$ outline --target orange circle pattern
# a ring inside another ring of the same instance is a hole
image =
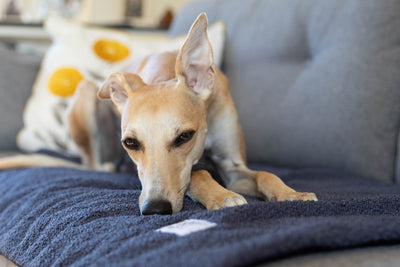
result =
[[[48,87],[51,93],[58,96],[64,97],[68,97],[73,95],[78,85],[84,78],[81,73],[77,70],[73,68],[65,67],[67,68],[61,68],[55,71],[50,77],[48,81]]]
[[[94,44],[93,49],[97,56],[107,61],[111,62],[115,62],[120,61],[125,59],[129,56],[130,52],[128,47],[116,41],[112,40],[99,40]]]

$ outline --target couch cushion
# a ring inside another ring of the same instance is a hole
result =
[[[30,56],[20,54],[0,43],[0,115],[0,150],[16,150],[16,136],[18,132],[23,125],[23,111],[25,103],[29,96],[36,75],[38,71],[41,58]]]
[[[172,35],[184,32],[199,12],[206,11],[210,22],[221,20],[227,24],[227,34],[224,70],[231,82],[231,89],[245,134],[249,160],[293,167],[315,166],[338,169],[370,178],[391,181],[395,179],[396,145],[400,123],[400,2],[395,0],[376,1],[370,0],[336,1],[250,0],[210,0],[188,4],[177,16],[170,31]]]
[[[263,261],[304,253],[371,245],[398,244],[400,239],[400,185],[390,185],[377,181],[368,181],[334,172],[313,169],[299,170],[269,168],[265,166],[252,166],[253,168],[271,171],[277,174],[290,186],[297,190],[315,192],[319,198],[318,202],[300,201],[270,202],[247,197],[249,204],[215,211],[208,211],[199,204],[185,198],[182,212],[163,216],[159,215],[141,216],[139,209],[140,182],[137,176],[130,174],[106,173],[58,168],[38,168],[0,171],[0,253],[20,266],[252,266]],[[166,226],[182,222],[188,219],[203,220],[214,223],[215,227],[183,236],[157,231]]]

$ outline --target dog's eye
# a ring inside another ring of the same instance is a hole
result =
[[[186,131],[181,134],[175,139],[174,144],[175,147],[178,147],[191,140],[195,133],[195,131],[193,130],[189,130],[187,131]]]
[[[127,138],[123,140],[123,145],[124,143],[125,147],[131,150],[139,150],[141,147],[141,145],[139,141],[135,138]]]

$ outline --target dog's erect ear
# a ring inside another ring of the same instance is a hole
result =
[[[143,81],[138,75],[129,73],[112,73],[106,80],[101,87],[98,92],[98,97],[102,99],[110,99],[115,103],[117,107],[122,107],[125,103],[127,99],[129,92],[137,89],[145,85]]]
[[[178,54],[176,65],[176,75],[178,79],[185,82],[188,88],[192,90],[197,94],[205,98],[207,98],[211,92],[214,83],[215,75],[215,71],[213,65],[213,55],[211,46],[207,34],[207,18],[205,13],[201,13],[192,26],[185,41]]]

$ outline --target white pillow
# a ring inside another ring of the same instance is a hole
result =
[[[59,18],[48,18],[44,27],[51,36],[53,41],[44,58],[32,91],[32,95],[27,102],[24,112],[24,127],[17,136],[17,143],[21,150],[32,152],[42,149],[47,149],[74,155],[78,154],[77,148],[71,140],[67,129],[66,114],[71,97],[78,83],[83,79],[88,79],[99,85],[109,75],[113,72],[118,72],[133,61],[148,54],[169,51],[178,50],[185,39],[186,35],[172,38],[165,34],[131,33],[119,30],[97,27],[91,27]],[[218,67],[222,62],[225,34],[225,25],[221,22],[217,22],[209,27],[208,34],[213,50],[215,63]]]

